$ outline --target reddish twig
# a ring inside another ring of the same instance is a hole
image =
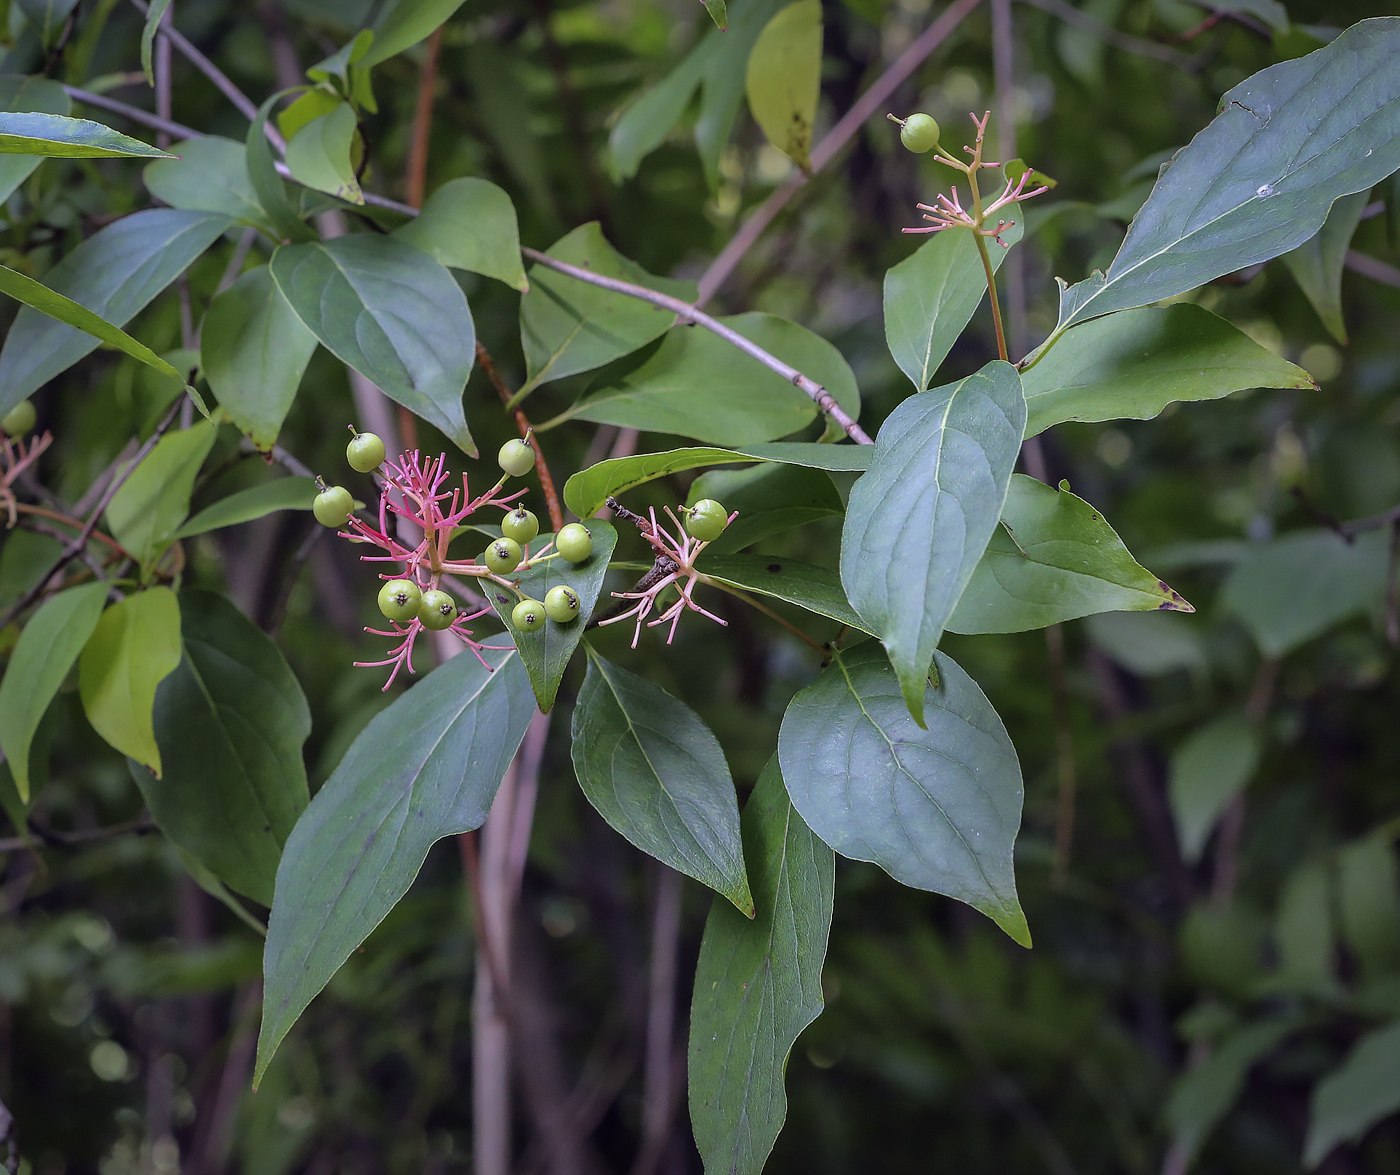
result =
[[[552,529],[557,533],[564,524],[563,512],[557,490],[537,436],[523,410],[516,406],[512,410],[518,428],[523,439],[529,443],[535,454],[535,467],[538,474]],[[509,408],[514,394],[501,376],[489,352],[478,339],[476,346],[476,355],[478,363],[505,405]]]

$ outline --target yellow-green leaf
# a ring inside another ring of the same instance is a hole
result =
[[[810,149],[819,91],[823,30],[820,0],[801,0],[780,10],[764,28],[755,43],[747,65],[746,89],[750,111],[768,139],[806,171],[810,169]]]

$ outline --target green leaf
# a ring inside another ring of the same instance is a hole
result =
[[[587,644],[588,670],[572,719],[573,767],[585,796],[608,824],[637,848],[719,892],[748,918],[755,912],[746,874],[736,797],[729,769],[718,741],[693,710],[647,680],[602,659]]]
[[[529,288],[520,302],[520,330],[528,377],[519,392],[524,395],[541,384],[590,370],[630,353],[668,331],[675,319],[675,313],[629,296],[605,290],[535,264],[528,273]],[[655,277],[616,252],[603,236],[596,221],[573,230],[548,249],[549,256],[609,277],[625,280],[686,300],[696,297],[695,283]]]
[[[1341,1066],[1322,1079],[1313,1089],[1308,1133],[1304,1149],[1304,1164],[1310,1169],[1317,1166],[1339,1143],[1359,1140],[1375,1124],[1400,1109],[1400,1022],[1394,1022],[1361,1038]]]
[[[0,413],[8,409],[94,350],[101,339],[184,383],[184,376],[119,330],[177,278],[230,226],[230,218],[216,213],[153,209],[131,214],[103,228],[72,251],[46,275],[45,285],[19,275],[5,275],[0,289],[25,302],[0,351]],[[71,301],[91,312],[91,318],[74,312]]]
[[[131,474],[109,503],[105,517],[113,536],[144,566],[151,564],[165,550],[188,515],[191,495],[196,477],[214,442],[217,427],[211,421],[200,421],[188,429],[172,431],[162,438]]]
[[[1024,631],[1100,612],[1119,610],[1170,610],[1191,612],[1195,609],[1164,582],[1139,565],[1100,513],[1091,505],[1069,492],[1066,482],[1057,490],[1025,475],[1013,474],[1001,515],[1001,526],[996,529],[946,625],[949,631],[968,634]]]
[[[810,171],[810,151],[821,77],[823,29],[820,0],[800,0],[780,10],[765,26],[753,46],[746,66],[746,91],[750,112],[770,142],[794,160],[804,172]]]
[[[472,177],[451,180],[429,195],[418,217],[407,222],[393,233],[397,238],[435,257],[442,265],[490,276],[524,292],[530,288],[521,261],[517,218],[513,202],[504,190],[486,180]]]
[[[1369,190],[1363,190],[1337,199],[1333,204],[1321,229],[1297,248],[1283,255],[1282,259],[1331,335],[1340,343],[1346,344],[1348,340],[1341,304],[1341,285],[1347,250],[1369,199]]]
[[[1180,615],[1157,611],[1144,613],[1118,612],[1094,615],[1088,618],[1087,625],[1093,640],[1116,661],[1135,674],[1150,677],[1181,670],[1202,673],[1208,666],[1208,655],[1197,627]]]
[[[617,539],[616,530],[606,521],[590,520],[583,523],[593,539],[593,551],[589,558],[574,565],[561,558],[552,559],[529,570],[518,577],[520,589],[530,598],[543,602],[549,589],[562,584],[572,588],[578,594],[581,604],[578,619],[564,626],[548,620],[544,627],[533,633],[516,631],[510,624],[511,613],[518,600],[517,596],[489,583],[481,583],[497,613],[511,632],[532,685],[540,710],[546,713],[552,708],[565,670],[583,635],[597,602]],[[542,534],[530,546],[537,552],[553,539],[552,534]]]
[[[1297,531],[1256,546],[1231,569],[1220,594],[1224,610],[1238,617],[1267,657],[1281,657],[1348,617],[1369,609],[1382,601],[1386,588],[1387,544],[1382,531],[1364,533],[1350,543],[1330,530]]]
[[[1262,750],[1260,734],[1255,724],[1241,714],[1228,714],[1214,720],[1193,732],[1172,754],[1169,787],[1169,800],[1182,854],[1190,864],[1199,860],[1212,831],[1232,799],[1243,791],[1256,771]]]
[[[128,596],[104,611],[79,658],[79,691],[85,712],[94,729],[114,748],[160,775],[162,764],[151,717],[158,685],[177,668],[181,657],[180,609],[174,592],[165,587],[155,587]]]
[[[360,63],[365,66],[372,66],[394,56],[424,39],[449,19],[461,5],[464,0],[400,0],[384,9],[375,27],[375,40]]]
[[[236,426],[264,451],[269,451],[275,443],[317,344],[317,337],[297,316],[275,283],[269,267],[262,266],[245,273],[211,301],[201,331],[202,362],[209,386]]]
[[[725,0],[700,0],[718,29],[723,33],[727,28],[727,8]]]
[[[305,126],[316,119],[337,109],[344,101],[339,94],[330,89],[317,86],[306,89],[282,111],[277,116],[277,125],[285,139],[290,140]]]
[[[21,632],[0,682],[0,749],[8,762],[20,800],[27,805],[30,797],[29,761],[31,744],[40,722],[99,621],[110,585],[103,581],[69,588],[51,597],[34,613]]]
[[[175,158],[169,154],[93,121],[46,113],[9,111],[0,113],[0,154],[66,158],[108,158],[112,157]]]
[[[153,45],[157,29],[170,6],[172,0],[151,0],[145,16],[140,42],[140,57],[143,71],[148,85],[154,85],[152,57]]]
[[[436,840],[480,827],[536,708],[527,676],[514,650],[483,653],[495,670],[486,670],[474,656],[460,655],[447,660],[368,723],[292,829],[279,864],[266,946],[263,1014],[254,1079],[260,1081],[277,1048],[301,1012],[406,892]]]
[[[1235,86],[1222,97],[1218,116],[1172,159],[1137,215],[1108,271],[1061,291],[1058,333],[1079,321],[1175,296],[1220,276],[1291,251],[1318,231],[1337,197],[1366,190],[1400,167],[1400,72],[1393,67],[1400,50],[1400,17],[1360,20],[1327,45],[1303,57],[1270,66]]]
[[[817,415],[816,405],[806,394],[713,332],[693,325],[672,328],[656,351],[638,367],[590,387],[588,395],[556,419],[578,418],[642,430],[676,434],[716,445],[741,445],[772,440],[799,431]],[[854,376],[840,352],[826,340],[803,327],[771,314],[750,313],[719,320],[821,384],[853,418],[860,414],[860,394]]]
[[[153,722],[162,773],[159,779],[133,762],[130,768],[155,821],[165,835],[233,889],[269,907],[283,845],[310,797],[301,751],[311,727],[310,713],[299,683],[275,643],[223,596],[203,591],[183,591],[178,598],[183,659],[155,692]]]
[[[609,135],[609,152],[613,176],[618,182],[633,177],[639,168],[641,160],[662,144],[685,113],[702,81],[707,63],[719,47],[719,30],[714,30],[655,86],[632,101],[619,116]]]
[[[258,201],[248,176],[247,153],[244,144],[225,138],[211,136],[182,142],[180,158],[149,163],[143,171],[144,183],[153,196],[177,209],[221,213],[242,222],[262,226],[269,219]]]
[[[55,48],[68,18],[78,4],[78,0],[17,0],[17,6],[33,29],[45,49],[50,50]]]
[[[1129,310],[1087,322],[1068,331],[1056,346],[1022,376],[1028,407],[1027,436],[1035,435],[1056,424],[1069,420],[1151,419],[1171,402],[1217,399],[1238,391],[1256,387],[1316,389],[1316,385],[1307,372],[1257,344],[1236,327],[1199,306],[1183,303],[1166,307]]]
[[[307,77],[314,83],[329,83],[338,82],[341,90],[348,91],[351,84],[351,68],[365,58],[375,39],[375,33],[367,28],[359,32],[334,53],[306,70]]]
[[[1334,921],[1332,888],[1329,870],[1322,862],[1312,861],[1294,870],[1283,889],[1274,925],[1274,941],[1278,958],[1277,987],[1284,992],[1322,995],[1336,994],[1337,984],[1334,969]]]
[[[1240,13],[1254,16],[1258,18],[1276,33],[1284,34],[1289,31],[1290,25],[1286,9],[1278,0],[1209,0],[1201,6],[1217,12]]]
[[[932,384],[935,373],[988,293],[984,269],[971,231],[947,230],[934,234],[916,252],[887,271],[884,281],[885,337],[895,362],[921,393]],[[995,272],[1000,266],[1007,250],[993,244],[988,253]],[[1009,245],[1019,241],[1023,231],[1019,223],[1003,235]]]
[[[299,129],[287,145],[285,160],[289,171],[296,181],[315,190],[322,191],[354,205],[364,205],[364,198],[352,161],[352,153],[358,131],[358,122],[354,109],[347,103],[341,102],[329,113],[313,119]]]
[[[777,464],[759,464],[743,470],[714,470],[701,475],[690,485],[685,504],[692,505],[705,497],[717,500],[739,516],[706,548],[709,555],[732,553],[771,535],[844,513],[844,504],[831,478],[824,472],[793,465]]]
[[[55,115],[68,115],[71,109],[71,101],[60,83],[46,78],[19,76],[0,76],[0,112],[37,112]],[[39,154],[32,156],[0,154],[0,202],[6,201],[44,160]]]
[[[1338,855],[1338,889],[1342,931],[1348,947],[1360,963],[1363,975],[1369,979],[1393,975],[1400,970],[1400,874],[1397,870],[1394,851],[1388,837],[1381,833],[1367,836],[1345,847]]]
[[[317,491],[314,479],[307,477],[280,477],[236,492],[199,512],[172,535],[173,539],[183,539],[256,519],[280,510],[310,510]]]
[[[973,680],[944,653],[934,654],[938,685],[926,680],[923,707],[929,724],[916,725],[902,696],[904,688],[877,643],[869,642],[841,655],[790,703],[780,728],[779,755],[783,777],[795,807],[811,829],[842,856],[875,862],[903,884],[951,896],[985,913],[1019,944],[1030,947],[1029,931],[1017,897],[1013,868],[1013,847],[1021,816],[1023,788],[1016,752],[997,714]]]
[[[997,526],[1024,430],[1026,408],[1019,378],[1012,365],[996,360],[963,381],[916,394],[901,403],[879,429],[874,462],[851,490],[841,544],[841,578],[848,598],[869,629],[880,637],[900,678],[911,713],[920,722],[929,662],[947,624]]]
[[[821,979],[834,903],[834,856],[804,823],[788,799],[775,756],[762,771],[740,819],[745,857],[750,866],[755,916],[748,920],[721,898],[714,899],[706,922],[695,977],[688,1055],[690,1113],[697,1145],[706,1171],[758,1175],[782,1126],[788,1106],[783,1081],[789,1053],[798,1036],[823,1010]]]
[[[1233,1030],[1204,1062],[1185,1072],[1174,1084],[1166,1108],[1167,1124],[1174,1142],[1189,1164],[1214,1128],[1226,1115],[1238,1099],[1249,1069],[1276,1048],[1295,1026],[1291,1021],[1275,1020],[1250,1025]]]
[[[789,443],[746,445],[742,450],[696,447],[610,459],[596,464],[571,476],[566,483],[564,494],[566,505],[581,518],[589,517],[605,503],[606,499],[661,477],[701,466],[742,463],[758,460],[788,463],[818,469],[847,472],[865,470],[874,457],[874,446]]]
[[[708,549],[697,567],[707,577],[740,589],[779,599],[861,631],[868,631],[864,623],[847,601],[837,573],[797,560],[773,556],[755,555],[710,556]]]
[[[266,123],[272,108],[288,91],[274,94],[264,101],[245,138],[245,151],[248,176],[258,204],[265,210],[276,240],[293,242],[315,240],[317,234],[303,222],[288,193],[287,186],[277,172],[271,147],[266,136]]]
[[[462,395],[474,361],[475,334],[471,313],[459,286],[442,266],[420,251],[390,237],[361,234],[310,244],[282,246],[274,253],[270,267],[274,281],[299,318],[333,354],[377,385],[386,395],[430,423],[471,456],[477,452],[463,414]]]

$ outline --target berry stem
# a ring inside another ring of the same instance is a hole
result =
[[[822,654],[825,659],[830,651],[821,643],[777,612],[745,592],[700,573],[695,577],[698,581],[715,588],[745,602],[774,621]]]

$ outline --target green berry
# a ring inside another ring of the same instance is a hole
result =
[[[457,609],[454,599],[447,593],[436,588],[422,593],[417,612],[418,617],[426,628],[436,631],[450,627],[457,617]]]
[[[581,609],[581,602],[579,596],[573,589],[562,584],[550,589],[545,598],[544,604],[545,612],[550,619],[560,624],[570,623],[578,617]]]
[[[539,534],[539,521],[535,514],[518,505],[502,520],[502,532],[505,537],[520,543],[528,543]]]
[[[917,113],[909,116],[903,123],[900,133],[901,142],[910,152],[926,153],[938,145],[940,136],[940,129],[935,119],[925,113]]]
[[[498,453],[498,462],[502,470],[510,476],[523,476],[534,468],[535,460],[533,451],[529,445],[518,439],[513,439],[502,445]]]
[[[580,523],[569,523],[562,527],[556,536],[555,543],[556,549],[568,562],[576,564],[586,560],[592,554],[593,540],[587,528]]]
[[[503,576],[516,570],[522,558],[522,547],[512,538],[502,538],[492,543],[487,549],[484,555],[484,560],[490,571]]]
[[[366,432],[356,434],[347,446],[346,455],[348,463],[353,470],[360,473],[368,473],[374,470],[386,459],[386,449],[384,443],[376,434]]]
[[[700,541],[709,542],[719,537],[728,524],[728,513],[720,503],[712,499],[702,499],[693,505],[684,525],[690,536]]]
[[[354,508],[354,501],[349,491],[342,486],[334,486],[324,490],[315,497],[313,504],[313,513],[317,521],[325,526],[335,528],[342,526],[349,518]]]
[[[378,595],[378,605],[382,613],[390,620],[406,624],[417,617],[422,595],[420,588],[412,581],[404,579],[397,579],[386,582],[381,588]]]
[[[545,605],[537,600],[526,598],[516,604],[512,612],[511,620],[514,628],[526,632],[535,632],[544,625],[546,617]]]
[[[23,437],[35,426],[37,414],[32,402],[26,399],[19,402],[0,421],[0,431],[13,438]]]

